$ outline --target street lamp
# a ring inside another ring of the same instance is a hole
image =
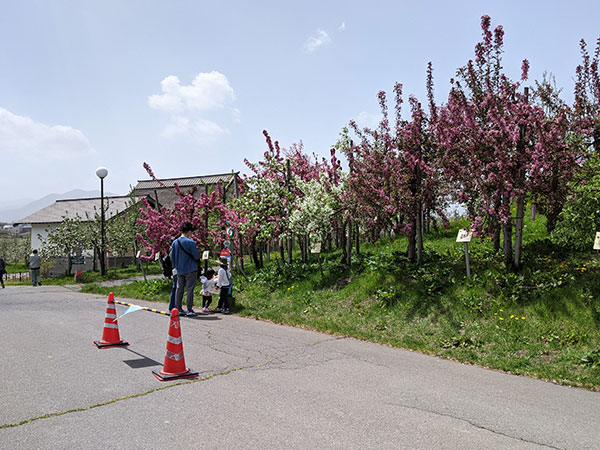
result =
[[[104,167],[98,167],[96,170],[96,175],[100,178],[101,192],[101,253],[100,266],[101,270],[101,274],[103,277],[106,273],[105,252],[106,254],[105,245],[105,220],[104,205],[103,182],[104,178],[108,175],[108,170]]]

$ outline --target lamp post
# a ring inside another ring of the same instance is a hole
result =
[[[105,253],[106,253],[105,246],[105,218],[104,205],[103,182],[104,178],[108,175],[108,170],[104,167],[98,167],[96,170],[96,174],[100,179],[101,191],[100,189],[101,197],[100,195],[101,203],[101,254],[100,263],[101,275],[105,276],[106,272]]]

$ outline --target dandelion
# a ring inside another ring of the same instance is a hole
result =
[[[501,320],[504,320],[504,318],[502,317],[498,318]]]
[[[502,312],[505,310],[501,309],[498,311]]]
[[[510,317],[511,319],[515,317],[516,316],[512,315]]]
[[[524,316],[522,316],[521,319],[524,320],[527,318]]]

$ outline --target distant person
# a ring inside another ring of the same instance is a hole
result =
[[[212,269],[207,269],[206,274],[200,277],[200,281],[202,282],[202,289],[201,293],[202,297],[202,312],[210,312],[209,308],[212,301],[212,295],[217,293],[217,279],[215,276],[215,271]]]
[[[214,311],[226,314],[230,314],[229,305],[229,299],[231,283],[231,274],[228,269],[228,260],[224,257],[219,257],[219,263],[220,267],[218,271],[218,276],[217,285],[220,289],[220,295],[217,309]]]
[[[171,253],[171,258],[173,265],[177,272],[176,304],[180,314],[189,317],[193,317],[197,315],[193,310],[194,294],[194,289],[196,284],[198,272],[198,263],[200,256],[196,244],[191,238],[194,228],[191,223],[186,222],[181,225],[181,236],[173,242]],[[182,307],[182,303],[184,290],[187,290],[187,314]]]
[[[4,279],[6,273],[6,265],[5,261],[1,256],[0,259],[0,282],[3,290],[5,288]]]
[[[34,287],[40,285],[38,286],[42,286],[40,274],[41,260],[40,256],[38,254],[38,250],[34,249],[27,259],[31,277],[32,284]]]
[[[168,309],[169,312],[175,307],[176,303],[175,298],[176,300],[177,278],[177,271],[173,265],[170,255],[171,249],[168,254],[162,259],[163,265],[163,275],[169,279],[173,278],[172,279],[172,287],[170,295],[170,299]]]

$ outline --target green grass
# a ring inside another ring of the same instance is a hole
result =
[[[7,263],[6,266],[6,271],[9,273],[13,273],[28,272],[29,269],[27,267],[25,263]]]
[[[134,299],[138,299],[169,303],[172,281],[162,278],[145,281],[135,281],[131,283],[127,283],[121,286],[105,287],[93,283],[83,286],[81,292],[107,295],[112,291],[116,297]],[[197,285],[195,291],[195,302],[198,303],[202,298],[200,295],[201,286]]]
[[[134,265],[120,268],[109,268],[105,276],[101,275],[99,270],[95,271],[88,271],[83,273],[79,280],[75,280],[74,275],[64,275],[57,277],[42,277],[42,284],[47,285],[62,285],[85,284],[96,283],[106,281],[124,279],[143,275],[141,271]],[[21,272],[28,273],[29,269],[23,264],[11,264],[7,266],[7,273],[17,273]],[[147,274],[154,274],[163,273],[159,263],[151,263],[145,269]],[[8,285],[29,285],[32,283],[28,280],[21,281],[13,280],[9,280],[4,282]]]
[[[543,216],[534,222],[527,220],[524,232],[523,270],[516,274],[504,269],[503,255],[494,253],[489,241],[474,240],[470,245],[472,278],[466,278],[463,244],[455,243],[457,231],[464,223],[454,223],[451,229],[429,234],[425,241],[425,263],[419,266],[407,262],[405,237],[361,245],[361,255],[354,255],[350,269],[337,264],[341,256],[339,251],[321,255],[321,264],[312,256],[308,264],[283,264],[276,256],[266,268],[259,271],[247,264],[248,282],[238,275],[234,291],[237,314],[408,349],[510,372],[591,389],[600,389],[600,261],[593,252],[577,253],[554,245],[547,237]],[[87,285],[84,291],[106,294],[112,290],[117,297],[140,298],[168,302],[170,286],[157,281],[110,288]],[[197,290],[196,302],[202,301]]]

